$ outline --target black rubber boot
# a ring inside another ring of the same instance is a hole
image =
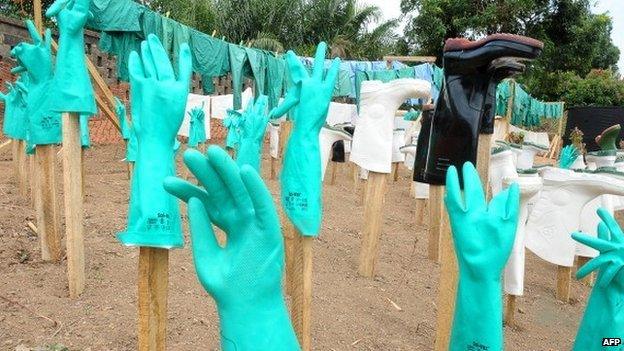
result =
[[[464,163],[469,161],[475,164],[476,160],[479,134],[483,132],[492,134],[493,130],[496,82],[501,80],[507,75],[525,67],[518,61],[534,59],[540,54],[543,44],[535,39],[504,34],[496,34],[476,42],[472,42],[465,39],[448,39],[445,45],[444,60],[445,80],[429,127],[425,127],[425,119],[419,137],[418,146],[414,169],[414,180],[435,185],[445,185],[447,167],[454,165],[460,174]]]

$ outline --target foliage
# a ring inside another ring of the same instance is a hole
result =
[[[147,6],[160,13],[167,15],[171,18],[179,22],[206,33],[211,33],[215,28],[215,10],[211,1],[201,0],[144,0],[139,2]]]
[[[312,55],[317,43],[324,40],[331,46],[334,56],[357,58],[379,58],[391,51],[397,38],[393,31],[397,24],[395,20],[378,23],[381,16],[380,8],[373,6],[359,6],[356,0],[243,0],[239,1],[229,0],[152,0],[147,2],[148,6],[162,13],[169,12],[172,18],[209,33],[216,29],[218,36],[225,36],[228,41],[237,43],[241,42],[272,51],[282,51],[286,49],[295,49],[299,54]],[[202,20],[197,18],[198,13],[205,13]]]
[[[543,41],[545,45],[542,55],[534,62],[521,80],[536,98],[549,101],[566,101],[568,105],[581,104],[589,104],[591,99],[606,104],[618,104],[619,98],[617,85],[614,78],[607,77],[600,79],[589,77],[587,82],[579,77],[586,77],[592,69],[615,70],[620,52],[611,40],[612,20],[607,14],[592,14],[590,0],[402,0],[401,7],[409,22],[405,30],[405,38],[411,52],[426,55],[437,55],[440,64],[444,39],[455,37],[465,37],[476,39],[488,34],[503,32],[533,37]],[[592,96],[589,87],[598,89]],[[597,97],[598,90],[607,96]],[[579,88],[572,86],[580,82]],[[607,86],[597,87],[603,82]]]
[[[620,80],[609,70],[593,70],[583,79],[576,77],[569,82],[566,91],[564,92],[563,99],[570,107],[575,106],[624,106],[624,81]]]

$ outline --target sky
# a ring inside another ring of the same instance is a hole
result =
[[[618,46],[621,52],[619,64],[619,68],[620,72],[624,72],[624,15],[623,0],[594,0],[595,4],[593,8],[595,13],[600,13],[609,12],[609,13],[613,19],[613,26],[612,37],[615,45]],[[398,18],[401,14],[400,9],[400,4],[401,0],[360,0],[362,4],[377,5],[383,12],[384,19]],[[404,22],[400,28],[401,33],[404,26]]]

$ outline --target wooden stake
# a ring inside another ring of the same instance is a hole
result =
[[[302,351],[311,351],[311,320],[312,298],[312,276],[313,268],[312,253],[313,237],[306,237],[302,236],[295,230],[294,246],[293,279],[291,288],[292,290],[291,296],[292,300],[291,313],[292,322],[300,343]]]
[[[21,178],[19,160],[19,149],[20,141],[16,139],[12,139],[12,162],[15,179],[18,186],[19,188],[19,183]]]
[[[425,215],[427,207],[427,199],[416,199],[415,213],[416,219],[416,225],[420,226],[424,225],[425,221]]]
[[[369,171],[366,187],[367,189],[364,204],[364,227],[362,241],[359,258],[359,274],[365,277],[371,278],[374,276],[378,255],[383,213],[383,202],[388,174]]]
[[[79,118],[78,114],[72,113],[62,113],[63,154],[62,155],[65,220],[69,287],[70,297],[74,298],[80,295],[84,291],[85,283],[85,266],[84,249],[83,226],[83,209],[81,151]]]
[[[556,298],[561,301],[565,303],[569,303],[570,297],[571,286],[572,274],[572,268],[563,266],[557,266],[557,281]]]
[[[440,243],[442,235],[442,217],[446,215],[443,198],[444,198],[444,186],[432,185],[430,186],[429,209],[429,231],[428,254],[429,259],[439,263],[440,257]]]
[[[400,163],[397,162],[393,163],[392,171],[393,177],[393,181],[396,182],[398,181],[399,175],[399,164]]]
[[[28,182],[30,189],[30,198],[32,207],[35,208],[35,204],[36,182],[36,175],[35,156],[33,155],[27,155],[28,165]]]
[[[138,325],[139,336],[138,337],[139,351],[165,351],[166,337],[167,303],[169,250],[164,249],[141,247],[139,253],[138,301],[139,316]]]
[[[447,211],[443,208],[442,222],[441,227],[440,253],[441,273],[439,285],[437,304],[438,308],[435,345],[434,351],[448,351],[454,314],[458,280],[458,268],[453,243]],[[488,188],[490,145],[491,135],[480,135],[478,148],[477,163],[476,167],[479,173],[484,189]]]
[[[336,176],[338,165],[338,163],[336,162],[331,161],[329,162],[330,178],[330,185],[335,185]]]
[[[507,296],[504,324],[510,327],[515,327],[515,318],[516,302],[517,296],[513,295],[505,295]]]
[[[275,180],[276,178],[276,159],[272,157],[270,157],[270,180]]]
[[[294,270],[295,254],[295,245],[296,231],[293,224],[289,221],[285,214],[282,218],[283,228],[284,243],[285,257],[285,289],[288,295],[292,295],[293,291],[293,286],[296,279]]]
[[[449,350],[450,335],[455,307],[455,302],[458,278],[457,269],[457,265],[450,228],[450,224],[447,212],[443,207],[440,220],[440,247],[439,251],[440,255],[440,276],[437,303],[437,318],[434,351],[445,351]],[[438,192],[443,194],[445,187],[437,186]]]
[[[34,175],[35,185],[33,196],[35,200],[35,205],[38,234],[40,239],[42,260],[58,262],[62,257],[60,226],[60,216],[58,210],[56,173],[55,171],[56,161],[55,159],[56,153],[54,145],[41,145],[36,147],[36,151],[34,157],[36,162]]]
[[[26,147],[25,141],[19,139],[18,143],[18,147],[17,162],[19,170],[19,176],[18,180],[19,194],[23,197],[28,197],[28,190],[29,184],[28,177],[29,177],[27,156],[25,152],[25,145]]]
[[[589,287],[593,287],[594,282],[595,274],[592,272],[584,278],[578,281],[582,284]],[[591,259],[590,257],[578,256],[577,257],[577,270],[584,265],[590,261]]]
[[[33,11],[34,23],[36,28],[39,33],[43,33],[42,7],[41,0],[33,0]]]

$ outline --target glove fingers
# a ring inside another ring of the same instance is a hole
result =
[[[621,271],[622,267],[622,266],[617,264],[611,263],[613,264],[609,264],[601,271],[599,275],[597,284],[602,288],[607,288],[617,274]]]
[[[606,252],[614,249],[616,247],[611,242],[594,237],[589,236],[585,234],[579,233],[573,233],[572,236],[573,239],[589,247],[601,252]]]
[[[254,207],[241,179],[239,168],[236,164],[224,150],[216,146],[210,146],[208,150],[208,158],[209,162],[215,170],[222,181],[225,185],[236,207],[241,211],[246,211]]]
[[[618,223],[608,211],[603,208],[599,208],[597,212],[599,216],[602,220],[607,226],[611,235],[611,240],[618,243],[624,243],[624,235]]]
[[[184,154],[184,161],[189,169],[199,181],[206,190],[211,200],[221,208],[225,208],[232,205],[232,200],[227,191],[226,186],[207,159],[201,152],[193,149],[187,149]]]
[[[333,91],[335,86],[339,71],[341,61],[339,58],[335,58],[333,61],[331,66],[327,74],[325,81],[325,83],[329,93],[333,94]]]
[[[320,81],[323,77],[324,65],[326,54],[327,48],[327,44],[324,42],[320,42],[317,47],[315,55],[313,70],[312,77]]]
[[[465,162],[463,166],[462,170],[466,208],[470,210],[474,210],[485,209],[486,205],[483,189],[479,175],[473,164],[469,162]]]
[[[40,34],[36,28],[34,23],[30,20],[26,20],[26,26],[29,33],[33,41],[33,44],[38,45],[42,42],[42,39]]]
[[[609,263],[609,257],[601,255],[591,260],[583,266],[579,268],[576,274],[577,279],[582,279],[594,271]]]
[[[211,224],[202,202],[196,198],[190,198],[188,205],[191,239],[191,243],[195,267],[200,281],[205,286],[210,279],[209,273],[211,268],[216,266],[221,253],[221,249],[217,241]]]
[[[157,79],[161,81],[170,80],[174,80],[175,78],[173,68],[167,54],[160,41],[156,35],[149,35],[147,41],[150,53],[153,60],[155,70]]]
[[[180,45],[178,61],[178,81],[188,87],[191,80],[192,74],[192,59],[190,47],[186,42]]]
[[[142,65],[146,78],[152,78],[157,79],[156,68],[154,60],[152,56],[148,41],[142,41],[141,44],[141,55]],[[149,39],[154,35],[150,34]]]
[[[277,211],[270,192],[261,178],[254,168],[248,165],[243,165],[241,168],[241,178],[250,196],[253,203],[256,219],[266,227],[269,228],[274,228],[277,230],[268,230],[272,240],[279,240],[281,236],[279,228],[279,220],[277,215]]]
[[[465,207],[463,201],[460,188],[457,170],[454,166],[448,167],[446,178],[446,191],[445,202],[447,209],[449,213],[461,211],[465,211]]]
[[[599,239],[605,240],[606,241],[610,241],[610,236],[611,238],[610,232],[607,226],[604,222],[600,222],[598,225],[597,235]]]

